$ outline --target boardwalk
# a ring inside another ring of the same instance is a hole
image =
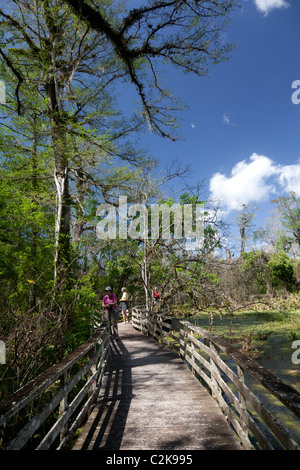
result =
[[[176,354],[149,338],[134,330],[131,325],[119,325],[120,340],[113,343],[112,354],[97,403],[73,448],[75,450],[217,450],[239,450],[240,445],[215,401],[201,385]]]

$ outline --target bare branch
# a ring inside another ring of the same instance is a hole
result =
[[[21,85],[24,80],[24,79],[21,74],[14,66],[12,62],[3,51],[0,47],[0,53],[7,65],[16,77],[18,79],[18,83],[16,89],[15,88],[15,93],[17,101],[17,109],[18,115],[21,115],[21,102],[19,96],[19,90]]]

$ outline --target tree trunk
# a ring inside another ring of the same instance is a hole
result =
[[[56,206],[55,229],[55,248],[54,271],[54,279],[58,292],[62,293],[68,278],[67,271],[70,261],[70,202],[68,178],[68,158],[66,144],[66,129],[56,92],[55,77],[51,77],[47,85],[48,103],[48,109],[51,122],[52,135],[52,139],[55,163],[54,178],[56,186]]]
[[[150,312],[151,308],[151,299],[149,295],[149,283],[148,270],[147,253],[147,249],[145,246],[144,251],[144,256],[142,262],[142,267],[141,272],[143,283],[145,294],[145,303],[146,311]]]
[[[33,130],[32,153],[32,176],[31,174],[32,182],[32,186],[35,193],[37,189],[37,134],[36,121],[36,117],[34,114],[33,119]],[[32,266],[30,274],[30,279],[35,280],[35,271],[34,267],[36,266],[37,248],[37,241],[39,232],[33,227],[32,229],[31,250],[31,260]],[[35,285],[31,283],[29,294],[29,308],[31,309],[35,308],[36,304],[36,300]]]
[[[80,242],[86,221],[85,220],[85,213],[84,209],[85,195],[86,191],[84,181],[84,175],[81,169],[77,169],[77,181],[76,185],[77,191],[78,196],[75,196],[77,201],[76,213],[75,217],[76,217],[74,222],[72,222],[72,236],[73,242],[75,249]]]
[[[242,256],[245,250],[245,227],[244,222],[240,229],[241,242],[240,255],[241,256]]]

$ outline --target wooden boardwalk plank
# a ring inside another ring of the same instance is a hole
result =
[[[73,448],[75,450],[181,450],[185,449],[196,450],[237,450],[241,448],[237,439],[215,401],[187,368],[177,354],[133,329],[131,325],[119,325],[120,340],[113,343],[112,354],[102,385],[97,403]]]

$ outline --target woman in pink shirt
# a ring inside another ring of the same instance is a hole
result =
[[[106,315],[106,320],[108,321],[110,329],[110,333],[112,338],[118,339],[118,332],[117,319],[114,307],[116,307],[117,303],[117,296],[112,292],[112,288],[108,286],[105,290],[106,291],[106,295],[104,296],[102,301],[102,305],[105,309]]]

